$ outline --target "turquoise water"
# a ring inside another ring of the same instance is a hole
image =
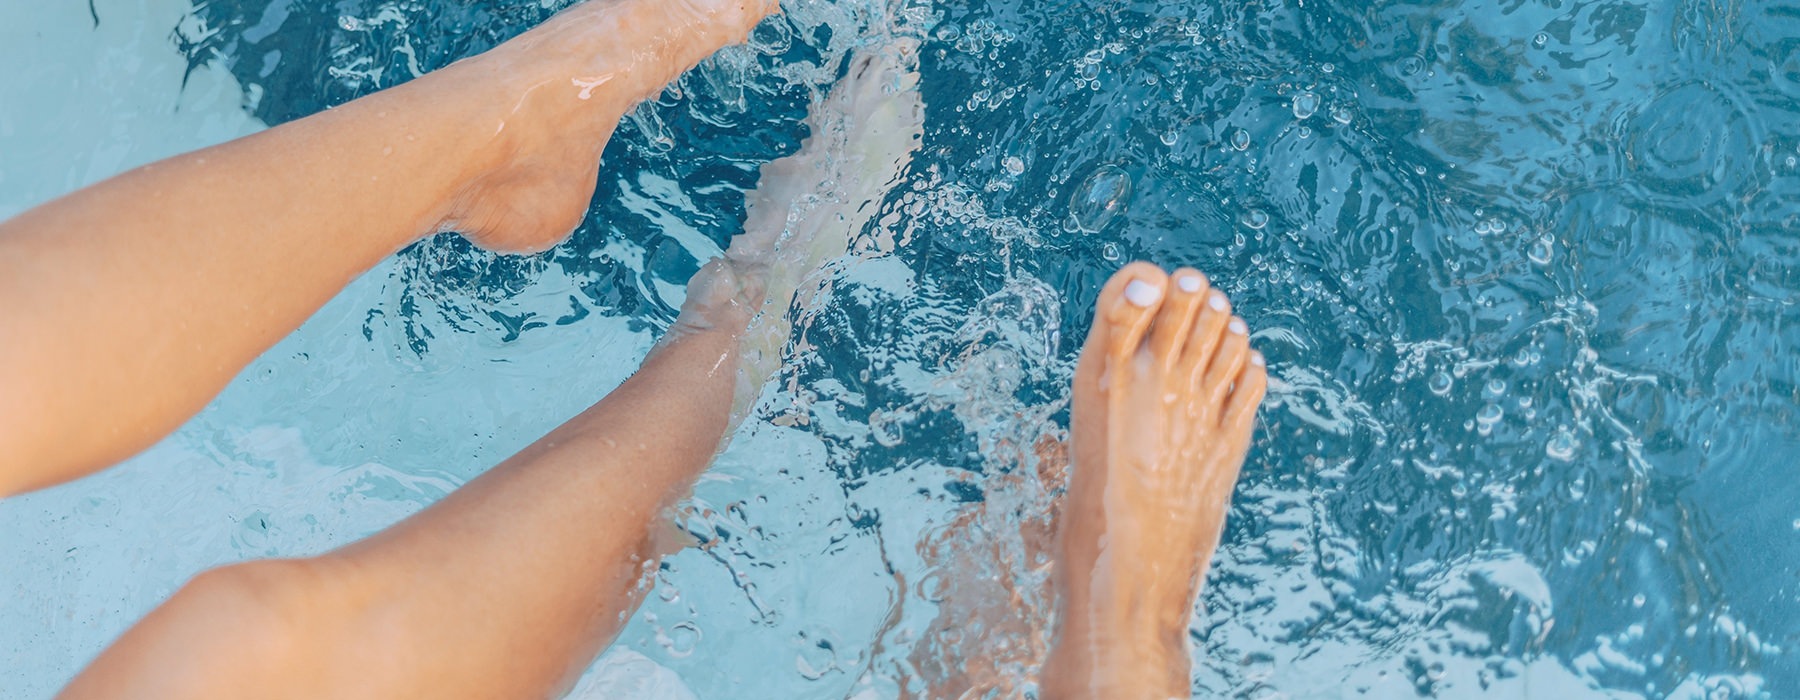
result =
[[[183,433],[115,475],[1,506],[0,521],[26,535],[0,552],[17,594],[0,608],[26,697],[47,694],[116,631],[198,568],[243,557],[306,553],[356,538],[428,503],[605,392],[672,317],[682,281],[735,231],[757,165],[797,148],[808,99],[834,81],[845,53],[888,33],[921,37],[926,141],[865,238],[892,237],[892,255],[857,255],[797,318],[795,357],[682,518],[703,546],[673,557],[620,645],[680,677],[639,697],[888,697],[925,687],[961,658],[991,658],[1015,675],[1029,669],[1044,599],[1028,544],[1049,503],[1036,444],[1060,434],[1072,361],[1100,282],[1128,259],[1198,266],[1234,296],[1272,362],[1273,394],[1193,629],[1197,694],[1259,698],[1800,698],[1800,502],[1796,300],[1800,301],[1800,11],[1766,2],[1028,3],[802,2],[629,118],[608,151],[591,217],[570,242],[541,257],[493,257],[447,237],[418,245],[364,279],[258,365]],[[249,0],[206,3],[180,22],[174,41],[195,66],[227,70],[244,89],[246,112],[268,125],[303,116],[480,50],[541,20],[559,3]]]

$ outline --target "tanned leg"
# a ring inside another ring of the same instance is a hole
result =
[[[390,90],[232,142],[140,168],[0,223],[0,484],[0,497],[73,479],[123,460],[167,434],[198,410],[249,362],[299,325],[351,280],[406,244],[439,231],[458,229],[488,248],[517,251],[545,249],[565,237],[581,220],[593,190],[600,154],[619,119],[632,106],[720,47],[742,39],[773,7],[773,0],[589,0],[494,50]]]
[[[726,425],[735,381],[738,342],[761,295],[759,276],[716,261],[696,276],[680,319],[636,375],[594,407],[427,510],[364,542],[313,560],[244,563],[202,576],[123,636],[63,693],[67,698],[537,698],[565,692],[585,666],[610,642],[637,602],[633,589],[653,559],[651,534],[663,509],[687,490],[712,458]]]
[[[849,230],[773,216],[765,209],[730,247],[726,260],[709,264],[692,282],[679,320],[635,376],[590,410],[434,506],[381,534],[332,554],[307,560],[251,562],[204,573],[123,636],[64,692],[69,698],[415,698],[529,698],[559,695],[615,636],[637,604],[645,574],[656,564],[653,536],[665,507],[688,491],[721,442],[742,374],[765,376],[742,360],[743,347],[760,348],[786,326],[787,301],[770,295],[791,297],[809,268],[843,249]],[[754,201],[771,207],[781,192],[804,192],[825,170],[795,164],[826,162],[820,151],[842,145],[815,137],[797,155],[766,167]],[[886,124],[883,110],[854,109],[843,114],[848,132],[869,134],[867,120]],[[849,77],[833,94],[858,92],[880,74],[871,71]],[[839,222],[841,210],[828,208],[814,213]],[[845,107],[839,96],[827,108]]]
[[[1187,698],[1190,684],[1186,629],[1203,574],[1219,541],[1231,492],[1250,444],[1256,412],[1267,386],[1264,360],[1249,348],[1245,322],[1232,316],[1229,303],[1199,272],[1184,268],[1170,276],[1154,266],[1136,262],[1119,272],[1100,295],[1094,324],[1076,371],[1072,411],[1073,471],[1063,510],[1054,578],[1058,596],[1056,639],[1041,676],[1044,699],[1101,698],[1116,700]]]

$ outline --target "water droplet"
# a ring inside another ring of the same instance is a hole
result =
[[[1261,230],[1269,223],[1269,215],[1265,212],[1259,209],[1252,208],[1244,211],[1240,217],[1240,222],[1245,226],[1253,230]]]
[[[1425,63],[1422,58],[1415,56],[1409,56],[1401,61],[1398,68],[1400,75],[1407,77],[1411,77],[1416,75],[1423,71],[1425,67]]]
[[[657,641],[672,657],[681,658],[692,654],[697,647],[702,637],[700,629],[696,624],[690,621],[685,621],[677,624],[665,631],[659,627],[656,636]]]
[[[1333,120],[1340,124],[1347,125],[1353,121],[1353,114],[1349,108],[1341,105],[1331,107],[1330,114]]]
[[[1309,91],[1302,91],[1294,95],[1292,102],[1292,110],[1296,119],[1307,119],[1316,113],[1321,104],[1321,98],[1316,94]]]
[[[1234,130],[1230,138],[1231,145],[1237,150],[1242,151],[1249,149],[1251,141],[1251,137],[1247,130],[1240,128]]]
[[[1321,70],[1323,73],[1330,74],[1335,72],[1336,66],[1332,63],[1328,62],[1321,65]]]
[[[1490,433],[1494,425],[1498,423],[1504,416],[1504,410],[1496,404],[1489,403],[1485,405],[1477,412],[1476,419],[1478,432],[1484,436]]]
[[[1533,46],[1537,48],[1542,48],[1547,45],[1550,38],[1546,33],[1539,32],[1532,39]]]
[[[1568,462],[1572,460],[1579,446],[1579,443],[1572,431],[1565,427],[1559,427],[1546,444],[1546,454],[1550,457],[1559,461]]]
[[[1124,211],[1133,189],[1131,177],[1121,168],[1115,165],[1106,165],[1099,168],[1078,186],[1071,200],[1070,207],[1074,223],[1083,231],[1091,233],[1098,232]]]
[[[1638,593],[1632,599],[1632,604],[1634,607],[1641,608],[1646,604],[1647,598],[1643,593]]]
[[[1484,387],[1485,396],[1490,399],[1496,399],[1505,394],[1507,387],[1506,382],[1501,379],[1495,378],[1489,380]]]
[[[1528,257],[1532,262],[1541,266],[1549,264],[1553,257],[1553,247],[1551,241],[1548,237],[1541,237],[1533,243],[1527,253]]]
[[[1161,142],[1166,146],[1173,147],[1180,141],[1181,135],[1179,131],[1175,129],[1169,129],[1160,135]]]
[[[1428,387],[1431,392],[1437,395],[1442,396],[1448,395],[1453,386],[1454,382],[1451,376],[1448,372],[1440,371],[1433,374],[1428,381]]]
[[[1110,262],[1117,262],[1122,258],[1122,254],[1116,243],[1108,242],[1103,245],[1102,250],[1102,258]]]

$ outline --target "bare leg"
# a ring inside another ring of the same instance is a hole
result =
[[[689,490],[720,444],[745,365],[740,356],[748,339],[769,335],[765,325],[785,330],[786,301],[770,300],[771,312],[750,324],[770,293],[792,296],[795,282],[833,250],[842,253],[845,230],[797,224],[775,232],[762,227],[783,222],[764,215],[730,246],[729,260],[712,262],[692,280],[681,316],[639,372],[606,399],[521,453],[413,518],[345,550],[308,560],[250,562],[202,574],[121,638],[65,691],[65,697],[528,698],[560,694],[614,637],[638,602],[639,586],[659,555],[653,539],[664,508]],[[770,192],[802,191],[814,171],[772,164],[752,201],[775,202]],[[790,162],[819,162],[830,141],[812,140]]]
[[[437,231],[459,229],[484,246],[504,250],[543,250],[566,236],[580,220],[593,190],[599,153],[624,112],[717,48],[740,39],[774,6],[770,0],[592,0],[491,51],[385,92],[236,141],[140,168],[0,223],[0,492],[0,497],[73,479],[122,460],[166,435],[205,404],[246,364],[296,327],[349,281],[406,244]]]
[[[1224,294],[1208,288],[1204,275],[1185,267],[1171,277],[1149,264],[1134,263],[1117,274],[1103,291],[1075,379],[1072,430],[1073,471],[1063,510],[1054,580],[1059,597],[1056,640],[1043,672],[1043,698],[1163,699],[1189,696],[1189,666],[1185,631],[1202,577],[1221,534],[1230,496],[1250,443],[1256,411],[1267,385],[1262,357],[1248,348],[1247,327],[1232,315]]]
[[[583,667],[609,643],[636,604],[634,587],[654,560],[652,530],[664,507],[687,490],[712,458],[726,424],[736,373],[737,344],[761,294],[758,277],[717,261],[697,275],[678,323],[635,376],[594,407],[429,509],[368,540],[314,560],[246,563],[204,574],[122,637],[65,691],[65,697],[523,698],[553,696],[569,689]]]

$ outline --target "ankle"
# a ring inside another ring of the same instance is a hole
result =
[[[1045,698],[1151,698],[1186,697],[1191,663],[1187,640],[1191,598],[1174,599],[1153,590],[1140,589],[1093,598],[1064,596],[1059,607],[1056,641],[1044,668]]]

